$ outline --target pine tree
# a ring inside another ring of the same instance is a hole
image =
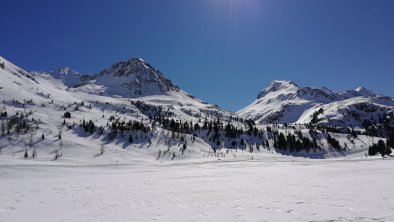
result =
[[[61,140],[62,138],[62,130],[60,128],[58,134],[58,139]]]
[[[377,144],[373,144],[369,147],[368,151],[368,155],[373,156],[377,154],[378,153],[378,149]]]
[[[278,149],[282,149],[286,150],[287,148],[287,142],[285,137],[283,133],[281,132],[278,137],[277,140],[278,138],[277,147],[278,145]]]
[[[379,140],[378,143],[378,151],[381,155],[383,158],[386,154],[386,152],[387,148],[386,145],[383,140]]]
[[[184,143],[182,147],[182,148],[181,152],[183,156],[184,152],[185,151],[187,147],[185,143]]]
[[[341,150],[341,147],[338,140],[330,136],[330,135],[328,132],[327,141],[332,147],[338,149],[336,150]]]
[[[5,136],[6,129],[4,121],[2,119],[1,126],[1,136]]]

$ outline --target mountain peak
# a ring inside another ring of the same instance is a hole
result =
[[[372,91],[364,87],[360,86],[358,87],[357,88],[353,90],[352,94],[356,96],[361,96],[372,97],[377,95]]]
[[[299,89],[299,87],[295,82],[287,80],[273,80],[269,85],[269,86],[259,93],[258,97],[257,97],[258,99],[263,97],[269,93],[273,92],[284,91],[295,91]]]
[[[69,67],[65,66],[64,66],[62,67],[61,67],[49,73],[52,73],[50,74],[63,75],[71,75],[69,74],[77,75],[81,75],[78,72]]]
[[[141,58],[135,57],[134,57],[124,61],[122,61],[116,62],[108,68],[101,72],[99,75],[103,75],[112,74],[119,77],[122,76],[127,76],[138,73],[141,74],[145,74],[145,75],[153,71],[157,71],[154,68],[147,63]]]
[[[296,83],[290,80],[274,80],[270,83],[271,85],[274,84],[287,85],[291,85],[298,86]]]
[[[63,71],[67,71],[71,70],[71,68],[67,66],[64,66],[59,68],[56,70]]]
[[[353,91],[360,92],[372,92],[372,91],[364,87],[360,86],[358,87]]]
[[[105,93],[112,95],[117,95],[127,97],[136,97],[154,95],[161,95],[166,94],[170,91],[180,91],[179,87],[175,85],[159,71],[140,58],[131,58],[125,61],[120,61],[115,63],[106,69],[96,75],[91,77],[90,80],[94,80],[95,84],[102,86],[105,86]]]
[[[78,72],[70,68],[71,67],[63,66],[65,67],[61,67],[53,71],[49,72],[49,73],[53,78],[61,80],[67,87],[73,87],[78,84],[80,83],[82,75]]]
[[[114,64],[122,63],[120,64],[125,64],[140,65],[145,65],[147,64],[144,59],[137,57],[133,57],[125,61],[120,61]]]
[[[132,57],[127,61],[136,62],[141,62],[145,63],[145,60],[139,57]]]

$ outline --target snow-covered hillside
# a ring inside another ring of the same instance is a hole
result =
[[[21,102],[20,107],[24,107],[22,103],[29,103],[28,99],[29,100],[33,100],[40,105],[40,103],[46,101],[50,98],[58,98],[65,102],[73,101],[76,99],[64,91],[63,83],[59,81],[60,87],[54,84],[53,79],[49,76],[45,76],[42,78],[36,74],[28,72],[16,66],[10,62],[1,57],[0,56],[0,61],[3,62],[5,66],[4,69],[0,69],[0,97],[3,103],[9,105],[18,106],[16,101],[11,100],[18,100],[18,102]]]
[[[94,162],[101,158],[100,162],[110,162],[126,160],[165,160],[200,157],[209,154],[211,146],[202,139],[179,134],[173,137],[172,132],[159,125],[154,126],[152,119],[159,110],[167,118],[175,119],[177,123],[189,121],[197,122],[206,119],[218,118],[229,119],[231,114],[214,105],[209,104],[195,98],[173,85],[164,94],[159,91],[149,91],[161,93],[157,95],[134,97],[105,96],[94,93],[85,92],[79,88],[70,88],[63,82],[64,78],[58,77],[52,73],[34,72],[27,72],[1,57],[0,63],[4,62],[5,69],[0,68],[0,85],[1,113],[6,115],[0,117],[1,121],[0,149],[3,159],[23,157],[27,151],[29,158],[36,152],[35,160],[53,160],[57,153],[62,154],[62,161],[70,160],[71,161]],[[110,139],[112,126],[116,123],[124,123],[125,132],[120,132]],[[105,150],[106,155],[98,156],[100,158],[91,158],[101,152],[101,148]],[[87,131],[82,126],[85,124],[95,128]],[[185,143],[188,147],[187,151],[179,151]],[[153,87],[152,83],[148,81],[147,85]],[[170,84],[168,80],[163,80],[166,84]],[[128,127],[129,122],[133,127]],[[116,80],[117,76],[111,76]],[[68,118],[66,113],[70,113]]]
[[[56,159],[66,164],[79,163],[129,163],[143,161],[163,161],[193,159],[246,159],[263,157],[300,156],[315,158],[327,158],[354,154],[363,156],[370,146],[379,140],[386,141],[387,131],[382,131],[382,126],[390,126],[394,118],[386,113],[392,113],[393,102],[391,98],[377,96],[363,89],[338,93],[326,89],[302,88],[290,81],[275,81],[266,89],[261,92],[258,101],[237,115],[197,99],[174,84],[159,71],[141,59],[132,59],[122,62],[118,62],[96,75],[82,76],[75,71],[65,68],[57,72],[27,72],[1,57],[0,64],[4,61],[4,69],[0,68],[1,133],[0,142],[1,158],[3,162],[12,162],[16,159],[28,164]],[[304,124],[313,121],[330,127],[338,125],[354,126],[367,116],[371,120],[367,125],[375,130],[354,132],[340,131],[334,128],[311,127]],[[262,124],[265,120],[283,114],[279,121],[293,124]],[[72,87],[77,81],[82,81],[76,87]],[[345,110],[350,115],[344,117]]]
[[[258,95],[257,100],[248,106],[237,112],[237,114],[244,118],[249,118],[260,124],[277,123],[300,123],[304,124],[312,122],[313,114],[321,108],[323,112],[319,115],[319,119],[324,123],[332,124],[336,126],[347,127],[345,126],[362,127],[365,120],[370,121],[377,120],[379,115],[381,116],[385,113],[392,113],[394,109],[394,100],[391,98],[377,95],[369,90],[362,87],[352,90],[341,92],[335,92],[326,88],[321,88],[301,87],[290,81],[278,81],[274,81]],[[357,112],[356,116],[349,118],[352,114],[351,111]],[[371,107],[373,109],[364,109],[365,106]]]

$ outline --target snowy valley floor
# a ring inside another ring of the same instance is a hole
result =
[[[338,221],[394,221],[394,197],[393,193],[394,171],[394,159],[367,158],[367,159],[342,160],[331,159],[325,160],[293,159],[224,162],[220,161],[192,162],[144,163],[133,165],[72,166],[68,165],[0,165],[0,221],[8,222],[27,221],[169,221],[323,221],[331,220]]]

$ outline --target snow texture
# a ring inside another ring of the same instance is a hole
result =
[[[394,176],[390,172],[394,170],[394,159],[378,160],[373,158],[353,160],[316,160],[296,159],[293,163],[291,159],[223,162],[192,162],[163,164],[95,165],[91,166],[79,165],[68,166],[60,165],[55,166],[45,165],[1,165],[0,185],[0,221],[7,221],[119,221],[304,221],[394,221],[394,200],[391,186]]]

